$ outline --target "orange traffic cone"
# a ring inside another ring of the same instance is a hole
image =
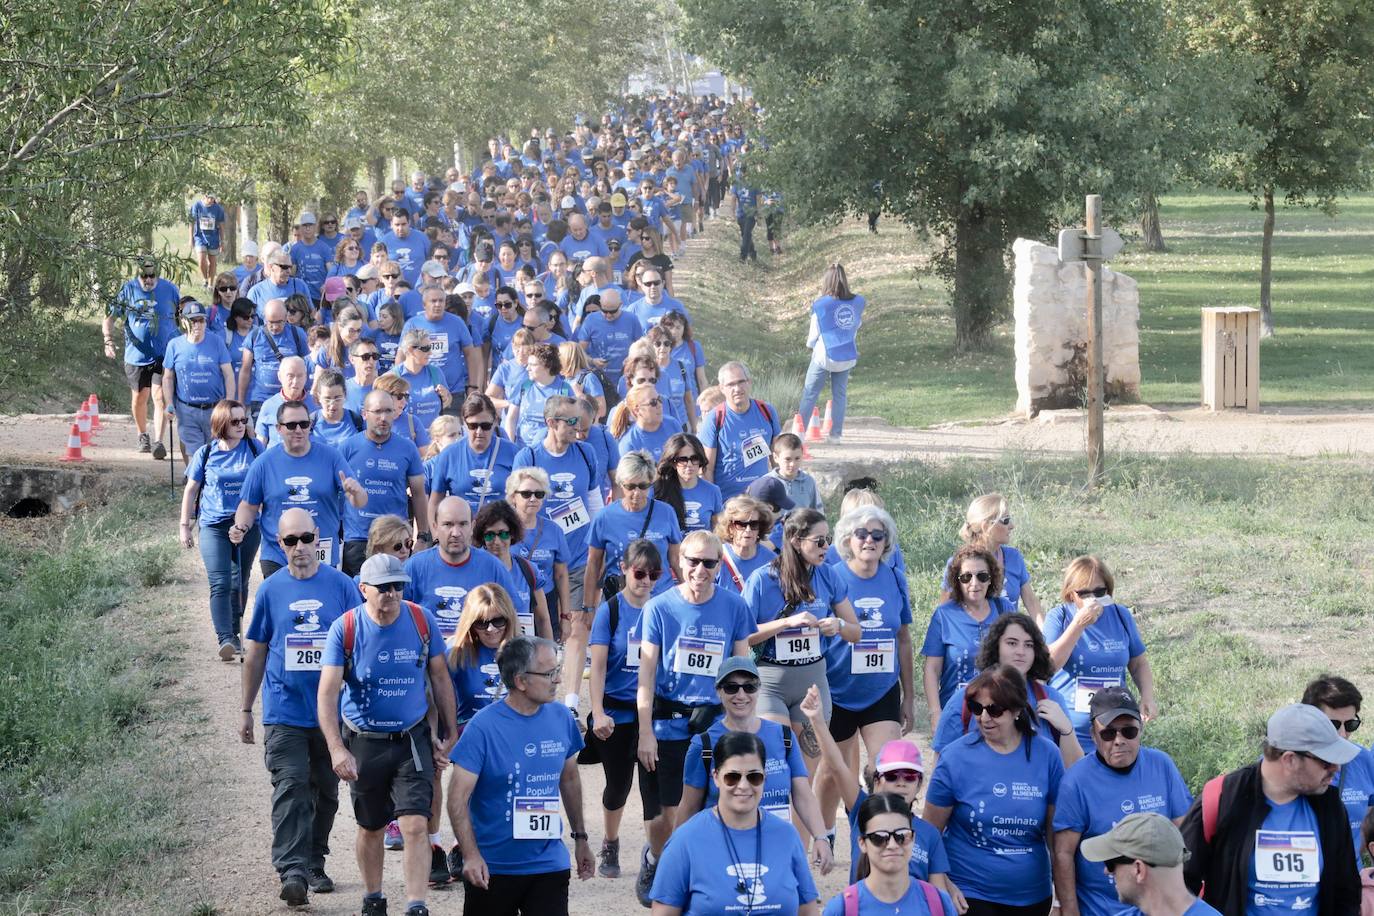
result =
[[[831,435],[833,428],[833,400],[828,398],[822,426],[822,435],[828,437]]]
[[[75,421],[77,426],[82,447],[92,446],[91,434],[92,424],[84,402],[76,414]]]
[[[818,409],[813,407],[813,411],[808,423],[805,437],[806,441],[821,442],[822,438],[819,413]]]
[[[89,397],[87,402],[88,406],[88,411],[91,417],[92,431],[97,433],[102,427],[99,417],[99,404],[97,395],[93,392]]]
[[[802,460],[807,461],[811,460],[812,456],[807,445],[806,439],[802,438]]]
[[[799,437],[805,436],[805,424],[799,412],[794,415],[793,427],[792,432]]]
[[[67,447],[64,455],[59,458],[60,462],[83,462],[89,460],[82,456],[80,431],[77,423],[73,422],[71,425]]]

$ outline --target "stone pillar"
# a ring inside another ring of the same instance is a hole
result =
[[[1015,261],[1014,288],[1016,412],[1024,417],[1034,417],[1040,410],[1083,407],[1086,400],[1087,358],[1086,282],[1082,262],[1060,262],[1057,248],[1026,239],[1017,239],[1013,246]],[[1102,274],[1103,298],[1103,344],[1107,404],[1138,400],[1140,380],[1139,355],[1139,287],[1134,279],[1104,267]]]

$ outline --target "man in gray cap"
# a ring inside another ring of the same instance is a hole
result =
[[[1085,840],[1080,850],[1088,862],[1101,862],[1107,875],[1114,881],[1119,900],[1137,908],[1147,916],[1214,916],[1218,911],[1192,894],[1185,885],[1182,866],[1191,856],[1177,827],[1165,816],[1152,812],[1138,812],[1126,816],[1107,833]]]
[[[1227,916],[1283,916],[1300,911],[1312,911],[1308,916],[1353,916],[1360,911],[1361,889],[1358,873],[1349,867],[1353,846],[1346,810],[1332,781],[1339,768],[1356,757],[1362,748],[1339,736],[1328,717],[1315,706],[1292,703],[1270,716],[1260,761],[1209,781],[1185,817],[1181,830],[1192,855],[1184,870],[1186,884],[1196,892],[1205,885],[1204,899]]]
[[[404,874],[408,916],[429,916],[425,903],[431,863],[427,826],[432,804],[435,773],[448,765],[448,753],[456,738],[456,713],[453,689],[445,658],[445,646],[434,617],[418,605],[402,600],[401,591],[409,579],[399,558],[381,552],[364,561],[359,578],[365,603],[347,612],[331,625],[325,646],[318,696],[318,715],[336,775],[349,782],[358,830],[356,852],[365,892],[361,913],[370,916],[388,912],[382,890],[383,833],[390,819],[397,819],[404,839]],[[430,706],[425,687],[429,685],[440,725],[439,735],[432,738],[426,714]]]

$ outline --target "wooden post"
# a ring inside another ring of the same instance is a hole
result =
[[[1104,435],[1104,380],[1102,328],[1101,249],[1101,196],[1095,194],[1086,196],[1085,252],[1088,330],[1088,436],[1089,486],[1098,486],[1105,478]]]

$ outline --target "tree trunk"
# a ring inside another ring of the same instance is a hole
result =
[[[1272,247],[1275,222],[1274,191],[1272,184],[1263,187],[1264,208],[1265,216],[1263,226],[1260,287],[1261,337],[1273,337],[1275,330],[1271,301],[1272,267]]]
[[[321,201],[320,214],[326,213],[341,217],[352,204],[354,168],[352,164],[339,163],[323,179],[324,196]]]
[[[240,207],[231,203],[226,209],[226,218],[223,232],[222,245],[222,260],[224,264],[236,263],[238,259],[238,227]]]
[[[982,347],[988,342],[992,328],[1007,316],[1010,281],[1005,261],[1005,238],[999,221],[989,217],[981,207],[961,210],[956,220],[953,304],[956,333],[956,351],[971,352]]]
[[[370,200],[374,202],[386,193],[385,184],[385,175],[386,161],[385,157],[378,156],[367,161],[367,169]]]
[[[1157,199],[1153,192],[1146,192],[1143,199],[1143,210],[1141,218],[1141,226],[1142,238],[1145,250],[1152,252],[1166,252],[1167,248],[1163,239]]]
[[[288,245],[292,241],[291,230],[293,225],[290,204],[286,190],[289,185],[290,176],[285,164],[279,161],[270,162],[267,169],[268,175],[272,180],[268,196],[269,236],[283,245]]]
[[[243,222],[243,237],[245,241],[257,242],[259,233],[259,219],[255,185],[250,183],[242,204]]]

